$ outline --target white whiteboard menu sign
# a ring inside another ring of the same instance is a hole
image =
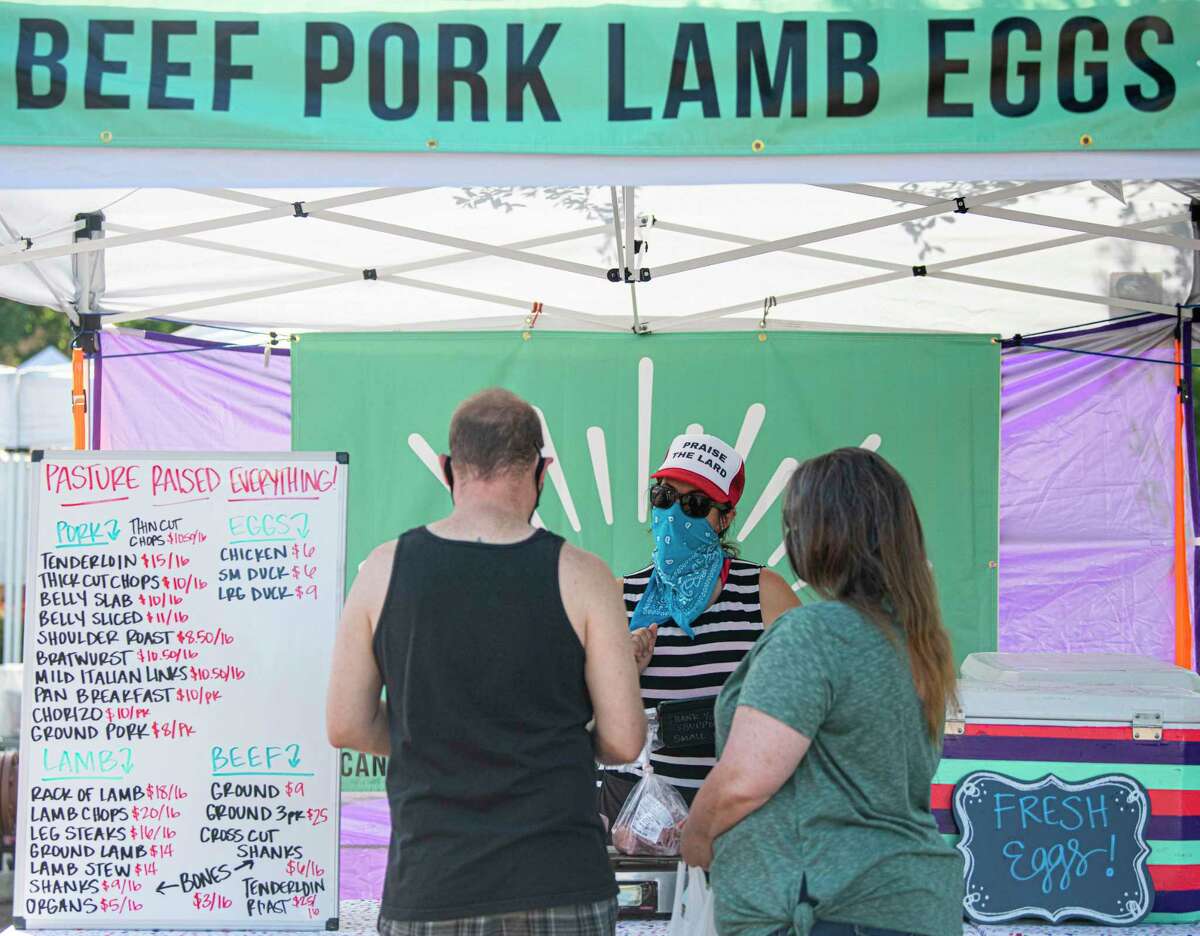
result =
[[[338,753],[325,740],[324,700],[332,646],[343,593],[347,458],[340,454],[269,454],[35,453],[27,607],[14,914],[16,925],[28,928],[335,929],[338,915]]]

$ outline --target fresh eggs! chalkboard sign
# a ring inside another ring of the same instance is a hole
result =
[[[997,923],[1033,916],[1054,922],[1074,918],[1116,925],[1136,924],[1148,913],[1153,902],[1153,887],[1146,867],[1150,849],[1143,836],[1150,809],[1146,790],[1134,779],[1121,775],[1106,775],[1080,783],[1067,783],[1051,775],[1029,783],[991,772],[971,773],[956,786],[952,803],[961,834],[958,847],[965,857],[965,907],[968,917],[977,923]]]
[[[343,590],[346,460],[332,455],[196,455],[79,452],[34,454],[21,749],[21,780],[14,917],[27,928],[326,929],[338,917],[338,753],[327,743],[324,727],[324,689]]]

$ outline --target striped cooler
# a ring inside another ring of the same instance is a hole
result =
[[[974,771],[991,770],[1025,782],[1050,774],[1073,784],[1108,774],[1123,774],[1138,780],[1149,793],[1151,812],[1144,834],[1151,849],[1148,863],[1156,894],[1148,922],[1171,923],[1200,922],[1200,678],[1195,673],[1144,657],[1102,654],[1025,654],[973,653],[963,664],[957,708],[948,713],[943,757],[932,786],[931,805],[941,832],[954,845],[960,836],[952,809],[954,785]]]

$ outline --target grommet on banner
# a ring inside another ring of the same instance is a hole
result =
[[[544,307],[542,302],[535,300],[532,304],[530,313],[526,317],[526,330],[522,333],[523,340],[528,341],[532,336],[532,330],[536,327],[538,319],[542,313]]]
[[[766,336],[765,331],[767,322],[767,318],[770,310],[776,308],[778,304],[776,296],[766,296],[763,301],[763,309],[759,324],[759,338],[760,342],[766,341]]]
[[[113,133],[109,130],[104,130],[98,135],[102,144],[110,144],[113,140]]]
[[[1092,135],[1088,133],[1083,133],[1080,138],[1080,145],[1087,147],[1092,145],[1094,141]]]

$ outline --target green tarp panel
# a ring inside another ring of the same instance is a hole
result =
[[[0,2],[0,144],[108,147],[179,147],[363,151],[764,157],[802,154],[1193,149],[1200,138],[1200,95],[1194,38],[1200,23],[1196,0],[1008,0],[983,4],[946,0],[831,0],[641,4],[546,2],[485,3],[269,3],[264,0],[128,0],[124,3]]]
[[[605,559],[617,573],[641,568],[649,562],[651,543],[643,495],[639,493],[640,458],[656,468],[673,436],[694,425],[748,448],[746,489],[735,522],[744,558],[767,564],[782,543],[779,491],[792,463],[840,446],[871,445],[896,465],[912,486],[925,527],[947,625],[953,635],[956,658],[996,647],[999,423],[999,346],[985,336],[953,336],[807,333],[777,334],[737,333],[648,336],[534,332],[529,341],[514,333],[305,334],[293,346],[293,442],[296,450],[344,450],[350,453],[348,556],[349,574],[374,546],[449,512],[450,496],[418,453],[445,452],[450,415],[461,399],[487,386],[504,385],[541,409],[562,476],[547,481],[539,512],[546,526]],[[773,567],[794,582],[784,557]]]

